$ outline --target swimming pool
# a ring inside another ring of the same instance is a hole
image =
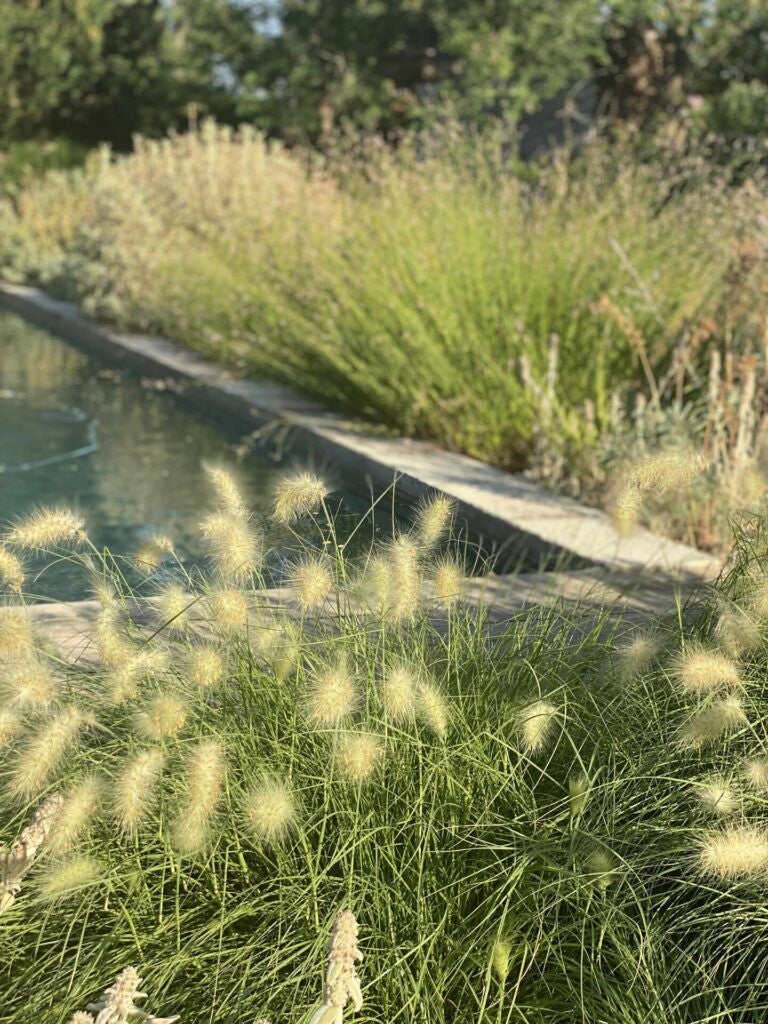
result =
[[[196,528],[212,500],[202,463],[206,460],[234,467],[255,516],[266,517],[275,484],[293,464],[279,461],[261,447],[238,460],[243,438],[237,428],[197,415],[178,402],[164,382],[147,380],[94,359],[76,347],[10,313],[0,312],[0,525],[40,505],[67,505],[83,513],[93,542],[118,554],[132,555],[154,531],[170,535],[180,556],[191,566],[204,558]],[[32,595],[61,601],[85,598],[82,576],[59,564],[31,586]],[[342,531],[371,505],[363,483],[342,480],[333,472],[329,477]],[[370,522],[355,538],[359,545],[369,545],[374,531],[403,516],[403,510],[389,504],[375,526]]]

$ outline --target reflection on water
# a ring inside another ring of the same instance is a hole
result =
[[[5,522],[41,504],[65,504],[83,512],[93,541],[118,553],[131,554],[155,530],[171,535],[179,552],[191,565],[203,557],[195,528],[212,500],[201,464],[204,460],[235,464],[230,447],[240,435],[196,416],[180,406],[171,396],[143,386],[135,376],[98,364],[77,349],[11,315],[0,313],[0,522]],[[236,470],[255,514],[265,515],[274,485],[285,470],[260,452],[249,456]],[[63,565],[47,571],[34,589],[50,599],[86,598],[81,577]],[[360,512],[367,507],[366,499],[345,495],[344,510]],[[360,539],[366,545],[371,537],[368,529]]]

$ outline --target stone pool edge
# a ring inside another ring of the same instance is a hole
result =
[[[722,565],[717,558],[641,529],[622,537],[604,512],[548,492],[519,475],[503,472],[475,459],[440,449],[424,442],[375,434],[373,426],[338,415],[276,382],[239,379],[225,368],[165,338],[119,332],[84,317],[76,305],[54,299],[39,289],[0,281],[0,306],[101,356],[153,377],[171,378],[182,386],[184,397],[205,409],[232,417],[252,430],[274,425],[287,432],[291,440],[315,461],[326,460],[365,477],[377,488],[386,488],[396,480],[398,491],[413,501],[438,491],[453,498],[471,530],[485,539],[518,548],[534,559],[558,553],[569,559],[631,573],[660,573],[677,579],[717,577]]]

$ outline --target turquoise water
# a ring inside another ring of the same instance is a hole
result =
[[[266,517],[274,486],[287,469],[259,449],[238,462],[235,450],[242,439],[238,431],[190,412],[156,382],[143,381],[133,374],[98,363],[75,347],[9,314],[0,313],[0,523],[4,524],[39,505],[62,504],[78,509],[84,516],[93,542],[120,554],[131,554],[155,531],[170,535],[186,564],[195,565],[204,559],[196,528],[211,503],[211,493],[201,463],[206,460],[233,466],[256,517]],[[35,595],[57,600],[86,598],[81,575],[65,564],[47,570],[31,587]],[[370,500],[332,472],[329,483],[342,487],[332,495],[339,513],[342,533],[369,504]],[[373,526],[368,524],[355,539],[361,546],[370,543]]]

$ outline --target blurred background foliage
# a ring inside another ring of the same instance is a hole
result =
[[[211,115],[224,124],[248,123],[287,142],[325,146],[339,129],[379,130],[395,140],[407,130],[425,126],[435,110],[449,102],[458,117],[480,123],[504,116],[515,121],[551,103],[574,123],[619,123],[644,133],[669,120],[688,137],[714,136],[726,144],[761,134],[768,110],[768,5],[764,0],[525,0],[117,0],[5,0],[0,6],[0,147],[6,154],[1,175],[71,163],[77,151],[106,141],[119,150],[129,150],[134,133],[155,137]],[[17,145],[38,142],[41,152]]]

